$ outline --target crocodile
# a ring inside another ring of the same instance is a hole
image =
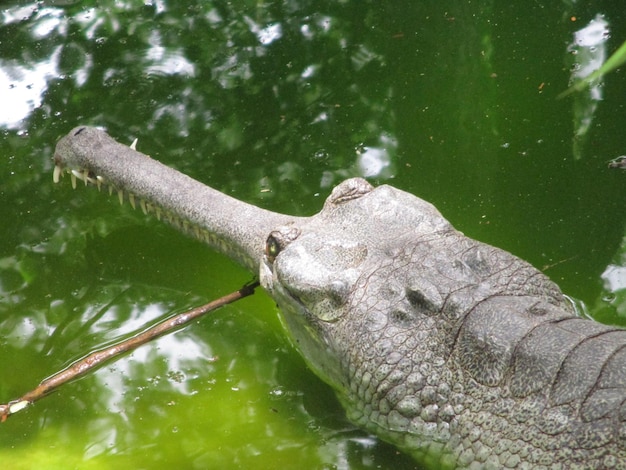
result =
[[[57,142],[54,157],[54,181],[69,172],[73,185],[78,180],[117,192],[121,201],[129,201],[221,251],[259,276],[260,283],[278,303],[287,333],[311,369],[334,389],[350,420],[432,468],[608,469],[626,468],[626,331],[578,316],[572,303],[546,275],[508,252],[464,236],[428,202],[388,185],[374,187],[362,178],[348,179],[334,188],[319,213],[310,217],[296,217],[267,211],[229,197],[111,138],[102,130],[81,125]]]

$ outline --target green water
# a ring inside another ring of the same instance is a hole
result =
[[[16,398],[59,369],[97,348],[141,330],[144,325],[237,289],[252,277],[223,257],[96,191],[52,183],[52,158],[55,141],[77,124],[100,125],[122,143],[139,138],[138,149],[231,195],[270,209],[304,215],[318,211],[332,186],[348,176],[363,175],[375,183],[389,183],[432,201],[465,234],[510,250],[539,267],[603,321],[626,325],[626,242],[626,172],[607,168],[607,161],[626,153],[625,71],[618,70],[603,81],[601,102],[584,95],[559,101],[554,97],[567,87],[573,63],[587,52],[567,50],[574,34],[602,12],[608,28],[607,55],[626,39],[624,8],[604,2],[517,2],[476,1],[428,2],[287,2],[51,1],[2,3],[0,14],[0,403]],[[261,292],[66,386],[0,426],[0,461],[14,469],[83,468],[264,468],[419,469],[408,457],[349,425],[331,391],[307,369],[283,331],[273,301]],[[586,120],[590,126],[585,134],[573,137]]]

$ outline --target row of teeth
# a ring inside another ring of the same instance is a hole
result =
[[[183,231],[192,235],[199,240],[211,244],[215,243],[214,237],[208,232],[189,222],[174,215],[168,211],[164,211],[157,205],[147,202],[143,199],[139,199],[139,206],[144,214],[153,214],[160,221],[163,219]],[[101,190],[103,185],[108,187],[109,196],[116,191],[121,205],[123,205],[125,191],[115,188],[114,185],[108,184],[104,178],[100,176],[95,176],[87,170],[83,170],[67,169],[65,172],[60,166],[56,165],[53,172],[53,179],[54,183],[58,183],[65,173],[69,174],[71,179],[72,187],[75,190],[77,186],[77,180],[83,180],[86,186],[90,184],[97,186],[98,190]],[[132,208],[136,210],[136,205],[137,199],[133,193],[126,193],[129,202]]]
[[[53,173],[53,182],[58,183],[61,177],[66,173],[70,175],[72,188],[76,189],[78,180],[84,181],[85,185],[91,184],[96,186],[100,192],[103,185],[108,187],[109,195],[112,195],[114,191],[117,191],[119,201],[123,206],[124,198],[124,191],[120,189],[116,189],[113,185],[109,185],[103,177],[99,176],[94,176],[87,170],[66,169],[65,173],[61,166],[55,165]],[[144,214],[154,213],[160,221],[162,212],[160,208],[149,203],[140,198],[139,204]],[[133,209],[136,209],[136,199],[134,193],[127,193],[128,200]]]
[[[163,218],[180,230],[194,236],[197,239],[211,245],[217,245],[221,243],[214,235],[208,231],[201,229],[196,224],[191,224],[186,220],[177,217],[168,211],[164,211],[158,206],[140,199],[139,204],[144,214],[154,214],[159,221]],[[86,169],[82,170],[68,169],[65,171],[70,175],[71,179],[72,188],[76,189],[77,183],[77,179],[84,181],[85,185],[91,184],[96,185],[100,192],[102,185],[108,186],[110,196],[115,191],[117,191],[118,198],[121,205],[123,205],[124,199],[124,191],[116,188],[112,184],[108,184],[105,178],[98,175],[95,176]],[[58,183],[60,179],[64,174],[63,168],[56,164],[53,171],[53,182]],[[129,202],[132,208],[136,210],[136,202],[134,193],[127,193]],[[130,145],[131,149],[136,150],[137,138]],[[227,247],[223,247],[223,251],[228,252]]]
[[[98,190],[100,191],[103,184],[107,185],[106,180],[100,176],[90,176],[90,172],[85,169],[81,171],[73,169],[67,169],[67,173],[70,173],[72,188],[76,189],[77,183],[77,179],[84,181],[86,187],[90,183],[97,186]],[[143,200],[140,200],[140,206],[144,214],[155,213],[157,219],[161,220],[161,209],[148,203]],[[63,175],[63,168],[56,164],[53,171],[53,182],[58,183]],[[135,197],[133,193],[128,193],[128,199],[133,209],[136,209]],[[117,189],[118,198],[121,205],[123,205],[124,197],[124,190]],[[130,145],[131,150],[136,150],[137,138]],[[108,185],[109,191],[109,195],[112,195],[115,189],[112,185]]]

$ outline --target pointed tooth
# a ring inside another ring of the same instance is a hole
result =
[[[140,202],[140,206],[145,216],[146,214],[147,216],[148,212],[147,206],[145,200],[141,199]]]
[[[100,177],[96,177],[95,181],[99,192],[100,190],[101,192],[102,182],[102,178]]]
[[[132,143],[131,143],[130,147],[132,150],[136,150],[136,147],[138,140],[136,137]]]
[[[82,178],[84,181],[86,187],[88,184],[89,178],[89,174],[87,170],[83,170]]]
[[[83,180],[84,178],[84,176],[82,172],[77,170],[71,170],[72,182],[72,186],[75,190],[76,186],[76,180],[79,179]]]
[[[118,190],[118,198],[121,205],[123,205],[123,192],[122,190]]]
[[[55,166],[53,172],[53,181],[54,183],[58,183],[62,174],[62,170],[60,166],[56,165]]]
[[[132,208],[135,209],[136,209],[135,201],[135,197],[133,193],[129,193],[128,196],[129,201]]]
[[[108,187],[109,196],[111,196],[113,193],[113,187],[114,186],[110,185]]]
[[[159,220],[160,222],[161,218],[161,209],[157,206],[155,211],[155,215],[158,221]]]

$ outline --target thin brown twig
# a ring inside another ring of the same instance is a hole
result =
[[[208,313],[254,293],[255,288],[259,286],[258,281],[254,281],[238,290],[204,305],[174,316],[159,323],[128,339],[101,350],[91,353],[65,369],[44,380],[34,389],[17,399],[4,404],[0,404],[0,422],[6,421],[8,417],[22,410],[52,392],[62,385],[70,381],[83,376],[94,369],[111,360],[167,333],[174,331]]]

